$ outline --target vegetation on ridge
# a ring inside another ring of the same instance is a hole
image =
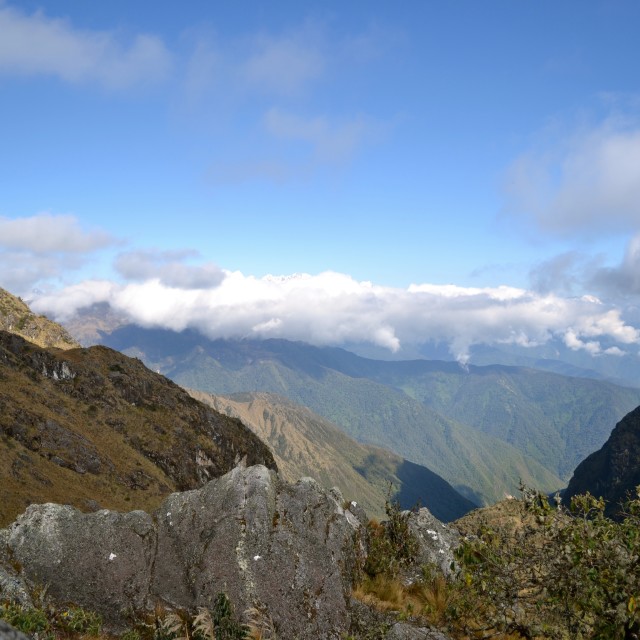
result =
[[[574,640],[638,640],[640,632],[640,486],[626,503],[620,523],[607,518],[604,513],[604,501],[587,494],[574,497],[570,509],[552,505],[544,494],[523,487],[523,500],[512,499],[491,507],[473,512],[455,524],[466,536],[457,551],[455,571],[449,581],[434,567],[424,566],[419,580],[408,580],[402,576],[403,549],[412,544],[410,531],[402,526],[404,514],[391,508],[387,527],[370,522],[369,530],[373,535],[372,553],[354,593],[365,602],[384,611],[394,611],[403,618],[433,624],[449,633],[452,638],[463,640],[492,638]],[[398,531],[402,531],[403,542],[396,541]]]
[[[0,330],[5,330],[16,334],[41,347],[51,347],[63,349],[75,348],[80,346],[62,326],[41,315],[37,315],[32,312],[26,303],[0,287]]]

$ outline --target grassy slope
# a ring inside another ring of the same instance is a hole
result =
[[[403,508],[410,508],[419,502],[431,510],[441,520],[452,521],[476,506],[465,499],[440,477],[424,467],[412,464],[387,450],[358,443],[334,425],[311,411],[280,396],[264,393],[246,393],[226,397],[191,391],[197,399],[210,403],[217,410],[240,419],[271,446],[280,471],[286,479],[293,482],[303,476],[312,476],[328,488],[338,485],[346,499],[354,499],[361,503],[371,517],[385,518],[384,507],[390,483]]]

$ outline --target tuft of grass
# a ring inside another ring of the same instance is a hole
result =
[[[99,637],[101,633],[102,619],[100,615],[79,607],[69,606],[60,610],[42,605],[37,607],[27,607],[14,602],[6,601],[0,605],[0,617],[17,629],[28,635],[49,638],[68,637],[72,638],[79,637]]]
[[[249,637],[252,640],[277,640],[277,634],[275,625],[272,619],[264,609],[256,607],[251,607],[245,611],[245,619],[247,620]]]

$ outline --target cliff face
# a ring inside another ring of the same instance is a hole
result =
[[[602,497],[607,501],[606,514],[615,517],[621,504],[630,492],[634,494],[636,488],[640,483],[640,406],[627,415],[616,425],[609,438],[602,448],[589,456],[577,467],[564,495],[564,500],[568,503],[573,495],[588,492],[597,497]]]
[[[264,464],[271,468],[277,467],[268,448],[238,420],[227,417],[196,401],[174,383],[146,368],[141,362],[104,347],[65,350],[41,348],[12,333],[0,332],[0,526],[7,524],[32,503],[54,501],[88,510],[104,507],[125,510],[136,508],[153,509],[172,491],[193,489],[230,470],[243,459],[249,464]]]

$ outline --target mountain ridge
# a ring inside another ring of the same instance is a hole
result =
[[[268,448],[238,420],[227,417],[198,402],[172,381],[147,369],[141,362],[103,346],[64,350],[42,348],[15,334],[0,330],[0,458],[0,526],[8,522],[32,502],[53,502],[70,503],[84,510],[94,510],[103,506],[116,509],[153,508],[172,491],[196,488],[211,478],[226,472],[244,457],[251,463],[263,463],[275,469],[275,462]]]

